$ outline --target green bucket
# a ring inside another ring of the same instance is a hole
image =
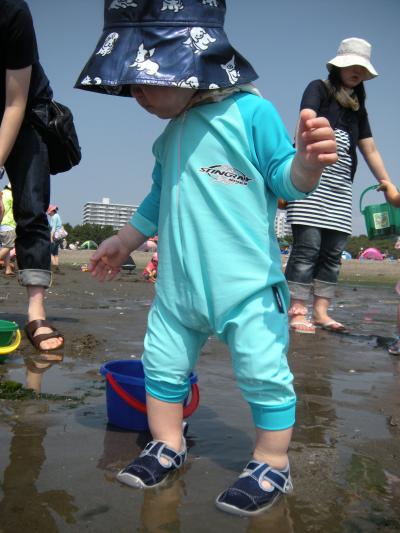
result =
[[[18,329],[18,325],[17,323],[5,320],[0,320],[0,347],[6,347],[10,345],[15,333]]]
[[[360,197],[360,211],[364,217],[368,238],[373,239],[385,238],[398,235],[400,234],[400,209],[395,208],[386,202],[384,203],[367,206],[362,209],[362,201],[365,194],[370,191],[375,190],[380,186],[378,185],[373,185],[363,191]]]
[[[7,354],[15,350],[19,346],[21,339],[21,334],[19,330],[18,324],[14,322],[4,320],[0,320],[0,361],[2,361]]]

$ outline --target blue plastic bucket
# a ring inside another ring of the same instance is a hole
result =
[[[143,364],[141,360],[118,360],[108,362],[101,366],[100,372],[106,379],[106,390],[107,414],[109,423],[118,427],[129,430],[138,431],[146,431],[149,429],[147,415],[131,405],[132,402],[139,402],[145,405],[146,399]],[[193,410],[198,406],[197,376],[193,373],[190,376],[190,382],[192,386],[192,390],[197,396],[197,404]]]

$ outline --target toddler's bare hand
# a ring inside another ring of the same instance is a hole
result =
[[[318,171],[322,171],[324,167],[335,163],[338,159],[336,142],[334,133],[327,119],[323,117],[313,117],[313,111],[306,109],[301,111],[298,130],[297,134],[296,145],[299,157],[301,158],[303,167],[308,169],[312,172]]]
[[[99,281],[112,280],[120,272],[121,266],[128,256],[130,252],[123,245],[121,241],[117,236],[113,236],[103,242],[93,255],[88,264],[88,269],[91,273],[93,277],[97,278]]]

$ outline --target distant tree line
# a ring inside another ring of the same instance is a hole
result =
[[[68,244],[78,242],[81,244],[87,240],[91,240],[99,244],[104,240],[118,232],[111,226],[102,226],[95,224],[86,224],[73,226],[67,223],[64,226],[68,233],[67,240]],[[378,248],[382,253],[386,253],[396,258],[400,258],[400,250],[395,250],[394,245],[396,238],[393,237],[384,239],[371,240],[365,235],[351,237],[346,246],[346,250],[355,258],[358,254],[361,248],[366,249],[370,247]],[[280,242],[284,242],[291,245],[293,240],[291,236],[287,235],[284,239],[279,239]]]
[[[365,235],[361,235],[356,237],[351,237],[346,246],[346,250],[355,258],[360,250],[360,248],[366,249],[370,247],[379,249],[381,253],[385,253],[396,258],[396,259],[400,258],[400,250],[397,250],[393,247],[397,239],[398,238],[394,237],[383,239],[377,239],[371,240]]]
[[[379,249],[382,253],[386,253],[390,256],[392,256],[397,259],[400,258],[400,250],[395,250],[394,245],[397,239],[396,237],[392,237],[385,239],[377,239],[371,240],[365,235],[360,235],[358,236],[352,236],[349,240],[346,246],[346,250],[351,254],[353,258],[356,258],[361,248],[366,249],[370,247]],[[277,239],[280,241],[284,241],[290,245],[292,244],[293,240],[292,236],[287,235],[282,239]]]
[[[118,232],[111,226],[102,226],[95,224],[86,224],[73,226],[68,223],[65,223],[64,227],[68,233],[68,235],[66,239],[68,244],[73,243],[79,242],[81,244],[87,240],[91,240],[99,244],[104,240],[111,236],[116,234]]]

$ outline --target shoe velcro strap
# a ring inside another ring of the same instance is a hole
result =
[[[156,457],[157,457],[159,451],[163,445],[163,444],[165,444],[160,441],[150,441],[145,447],[140,455],[143,456],[150,455]]]
[[[174,464],[178,469],[183,463],[183,458],[184,454],[182,451],[180,454],[175,452],[175,451],[165,445],[164,444],[164,448],[162,450],[161,455],[162,455],[170,459]]]
[[[151,441],[145,447],[141,454],[142,457],[148,455],[153,456],[159,460],[161,456],[163,456],[170,460],[175,467],[178,468],[184,463],[185,452],[177,453],[166,445],[163,441]]]
[[[257,461],[250,461],[245,468],[245,472],[254,479],[261,485],[263,481],[267,481],[274,487],[284,493],[290,492],[293,488],[290,476],[290,472],[289,468],[285,471],[280,471],[272,468],[266,463],[261,463]]]

